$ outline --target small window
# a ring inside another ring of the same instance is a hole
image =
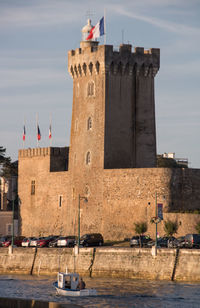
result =
[[[87,123],[87,130],[91,130],[92,128],[92,121],[91,117],[89,117]]]
[[[79,97],[80,89],[79,83],[77,83],[76,88],[76,97]]]
[[[6,224],[6,233],[7,235],[11,235],[12,233],[12,224]]]
[[[88,83],[87,94],[89,96],[94,96],[94,82],[92,81]]]
[[[32,180],[31,183],[31,195],[35,195],[35,180]]]
[[[75,188],[73,186],[72,191],[72,197],[74,201],[75,199]]]
[[[78,119],[76,119],[75,122],[75,131],[78,131]]]
[[[59,207],[63,206],[62,205],[63,200],[63,196],[61,194],[59,197]]]
[[[87,152],[86,157],[86,163],[88,166],[91,162],[91,156],[90,152]]]

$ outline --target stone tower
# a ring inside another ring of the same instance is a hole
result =
[[[160,59],[160,49],[154,49],[146,50],[138,47],[132,52],[131,45],[123,44],[119,47],[119,51],[114,51],[113,46],[107,45],[98,46],[98,41],[86,41],[85,39],[92,26],[89,20],[88,24],[82,29],[83,37],[80,47],[75,50],[71,50],[68,54],[68,70],[73,79],[73,103],[69,168],[75,172],[76,168],[85,173],[87,166],[91,164],[93,169],[143,168],[156,166],[156,140],[155,117],[154,86],[154,77],[159,69]]]

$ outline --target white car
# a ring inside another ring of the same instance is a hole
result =
[[[36,247],[37,245],[38,238],[33,238],[30,242],[30,247]]]
[[[57,247],[74,247],[76,238],[75,236],[62,236],[64,237],[60,237],[57,242]]]
[[[25,238],[24,238],[21,244],[22,247],[29,247],[30,245],[31,240],[35,239],[32,237],[27,237]]]

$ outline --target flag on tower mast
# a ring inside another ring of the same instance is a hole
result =
[[[91,29],[89,34],[87,38],[85,39],[88,40],[95,39],[105,34],[104,27],[104,17],[102,17],[98,23]]]
[[[49,130],[49,139],[53,138],[52,137],[51,129],[51,125],[50,123]]]
[[[41,135],[39,125],[37,123],[37,140],[39,141],[41,139]]]
[[[25,141],[26,133],[25,124],[23,127],[23,141]]]

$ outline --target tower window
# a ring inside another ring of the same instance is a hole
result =
[[[86,157],[86,163],[88,166],[91,162],[91,156],[90,152],[87,152]]]
[[[79,83],[77,83],[76,88],[76,97],[79,97],[80,88]]]
[[[31,183],[31,195],[35,195],[35,180],[32,180]]]
[[[63,196],[61,195],[59,195],[59,207],[63,206],[62,205],[63,200]]]
[[[94,82],[92,81],[88,83],[87,94],[89,96],[94,96]]]
[[[91,117],[89,117],[87,123],[87,130],[91,130],[92,128],[92,121]]]
[[[75,131],[78,131],[78,119],[76,119],[75,122]]]

